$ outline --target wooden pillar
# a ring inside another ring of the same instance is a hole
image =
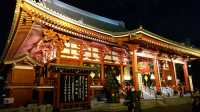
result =
[[[138,74],[137,65],[137,59],[136,50],[135,49],[131,52],[133,52],[132,57],[132,77],[134,82],[134,86],[136,91],[140,88],[137,87],[139,87],[138,82],[138,76],[137,72]]]
[[[57,81],[58,80],[54,80],[54,84],[53,95],[53,106],[56,107],[57,105],[56,106],[57,102],[57,86],[56,88],[57,84],[56,85]]]
[[[124,74],[123,61],[123,52],[121,48],[121,50],[119,59],[120,61],[120,82],[121,84],[124,80]]]
[[[84,55],[83,48],[83,44],[81,42],[80,49],[80,66],[83,66],[83,53]]]
[[[166,72],[163,66],[163,64],[161,68],[162,70],[162,81],[166,81]]]
[[[189,85],[188,74],[188,69],[187,65],[188,67],[187,62],[185,62],[183,66],[184,74],[184,79],[185,85],[184,83],[185,89],[185,91],[190,91]]]
[[[136,92],[139,88],[138,80],[138,76],[137,61],[137,56],[136,52],[137,52],[138,45],[129,45],[129,47],[132,53],[131,53],[132,67],[132,80],[133,78],[134,85]]]
[[[158,71],[158,65],[156,57],[154,60],[154,73],[156,86],[157,91],[159,91],[161,86],[160,83],[160,81]]]
[[[61,50],[58,46],[57,48],[56,55],[56,63],[59,64],[60,64],[60,54]]]
[[[169,66],[170,74],[172,78],[171,83],[174,88],[176,85],[176,79],[174,65],[172,60],[170,63],[169,61]]]
[[[39,104],[41,105],[43,103],[44,93],[43,89],[40,88],[39,91],[39,97],[38,95],[39,99]],[[40,86],[43,86],[44,84],[44,78],[42,77],[40,77]]]
[[[103,83],[105,79],[104,68],[104,61],[105,53],[105,49],[103,47],[101,50],[100,60],[101,66],[101,71],[100,75],[101,83]]]
[[[175,85],[177,86],[178,85],[177,82],[177,75],[176,71],[175,62],[173,62],[174,75],[175,79]]]
[[[57,75],[57,79],[56,90],[56,96],[57,94],[56,102],[56,106],[59,110],[60,106],[60,73],[55,74]]]
[[[104,82],[105,77],[104,72],[104,63],[101,63],[101,73],[100,74],[101,82]]]
[[[124,80],[124,75],[123,66],[124,65],[120,64],[120,82],[121,84]]]

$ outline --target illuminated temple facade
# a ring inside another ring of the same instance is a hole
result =
[[[4,51],[4,63],[12,65],[12,68],[8,75],[7,81],[8,95],[14,98],[13,106],[17,106],[24,105],[36,99],[40,105],[46,101],[57,107],[68,107],[71,101],[83,101],[82,105],[87,104],[90,100],[90,96],[98,94],[97,90],[103,89],[104,83],[110,72],[108,71],[113,71],[116,73],[112,75],[122,87],[125,81],[132,80],[135,90],[141,90],[144,96],[147,87],[154,87],[155,91],[160,91],[162,87],[168,86],[175,89],[180,84],[184,85],[184,90],[188,92],[192,90],[192,85],[190,75],[188,73],[188,61],[200,57],[200,50],[188,47],[148,31],[141,27],[132,31],[128,31],[125,27],[122,21],[113,20],[90,13],[61,2],[57,0],[45,0],[41,1],[27,0],[17,0],[16,8],[12,26],[5,50]]]

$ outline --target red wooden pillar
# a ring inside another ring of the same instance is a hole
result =
[[[169,61],[169,66],[170,74],[172,78],[171,83],[174,88],[176,85],[176,79],[174,65],[172,61],[170,63]]]
[[[121,52],[119,53],[121,53],[119,58],[120,60],[120,82],[121,84],[124,80],[124,76],[123,63],[123,52],[121,48]]]
[[[124,77],[123,66],[124,65],[120,64],[120,82],[122,83],[124,81]]]
[[[56,107],[59,108],[60,108],[60,74],[59,73],[55,74],[57,75],[57,79],[56,90],[56,96],[57,94],[56,103]]]
[[[100,60],[101,62],[100,61],[101,65],[101,71],[100,75],[101,83],[103,83],[105,79],[104,70],[104,61],[105,53],[105,49],[103,47],[101,50]]]
[[[56,63],[59,64],[60,64],[60,54],[61,50],[58,46],[57,49],[57,50],[56,54],[57,52],[56,57]]]
[[[39,104],[41,105],[43,103],[44,93],[43,89],[40,88],[39,91]],[[40,79],[40,86],[43,86],[44,84],[44,78],[42,76]]]
[[[165,81],[166,81],[166,72],[163,66],[162,67],[162,80]]]
[[[137,65],[137,59],[136,50],[131,51],[133,52],[132,57],[132,77],[134,82],[134,86],[136,91],[140,88],[137,87],[139,87],[138,82],[138,76],[137,72],[138,74]]]
[[[156,88],[158,90],[160,90],[161,85],[160,84],[159,76],[157,75],[159,75],[158,72],[158,68],[157,59],[154,59],[154,74],[155,78]]]
[[[137,52],[138,45],[129,45],[129,49],[130,48],[132,53],[131,57],[132,63],[132,78],[134,82],[134,85],[136,92],[139,88],[138,79],[138,75],[137,60],[137,56],[136,52]]]
[[[185,62],[183,66],[184,74],[184,79],[185,85],[184,83],[185,89],[185,91],[190,91],[189,83],[188,76],[188,69],[187,65],[188,67],[187,62]]]
[[[56,107],[57,101],[57,79],[54,79],[54,83],[53,96],[53,106]]]
[[[81,42],[80,47],[80,66],[83,66],[83,53],[84,55],[83,48],[83,44]]]
[[[103,82],[105,78],[104,71],[104,63],[101,63],[101,73],[100,74],[101,82]]]

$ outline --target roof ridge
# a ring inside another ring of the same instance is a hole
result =
[[[44,2],[43,0],[43,2],[45,6],[45,2],[46,2],[50,3],[55,4],[65,9],[72,11],[76,13],[78,13],[85,16],[89,17],[93,19],[95,19],[99,21],[111,24],[117,26],[121,26],[125,23],[122,21],[116,20],[101,16],[97,14],[92,13],[76,7],[63,2],[58,0],[50,0]]]

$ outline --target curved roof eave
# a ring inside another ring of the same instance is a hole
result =
[[[76,20],[74,20],[68,17],[57,12],[42,5],[32,1],[28,0],[24,0],[24,1],[40,10],[45,12],[46,13],[56,17],[66,22],[68,22],[78,26],[80,26],[87,29],[100,33],[111,36],[113,38],[115,38],[129,36],[135,33],[142,33],[147,35],[150,36],[150,37],[160,41],[176,47],[180,48],[184,50],[186,50],[190,53],[188,54],[194,55],[190,52],[196,53],[194,54],[198,54],[198,57],[200,57],[200,51],[199,49],[187,47],[183,45],[179,45],[181,44],[174,41],[168,39],[158,35],[146,30],[141,27],[137,29],[129,31],[123,32],[112,32],[100,29],[86,24],[80,22]]]
[[[20,6],[21,0],[16,0],[16,5],[14,15],[12,22],[12,24],[10,30],[9,36],[8,36],[6,44],[2,54],[1,59],[4,59],[7,52],[9,48],[10,43],[11,43],[14,36],[15,31],[17,27],[18,21],[20,17]]]
[[[31,5],[45,12],[45,13],[49,13],[48,14],[56,17],[63,20],[63,21],[71,23],[75,25],[80,26],[87,29],[100,33],[114,37],[120,37],[127,36],[131,33],[133,33],[139,30],[137,29],[129,31],[117,32],[113,32],[105,30],[91,26],[92,25],[85,24],[81,22],[68,17],[53,10],[46,7],[41,4],[37,3],[33,1],[27,0],[23,0],[25,1]]]
[[[156,34],[142,28],[140,28],[129,32],[129,34],[133,34],[136,33],[134,34],[141,33],[151,37],[152,38],[167,44],[171,45],[175,47],[180,48],[184,50],[186,50],[186,52],[192,55],[197,54],[194,56],[196,56],[200,57],[200,49],[187,47],[187,46],[182,45],[179,43],[175,41],[173,41],[171,40]]]
[[[115,32],[113,32],[105,30],[91,26],[92,25],[84,24],[84,23],[73,19],[68,17],[67,16],[57,12],[53,10],[48,8],[48,7],[43,6],[41,3],[37,3],[33,1],[28,0],[24,0],[25,2],[38,9],[48,14],[58,18],[66,22],[68,22],[78,26],[80,26],[87,29],[100,33],[111,36],[114,36],[115,34]],[[117,32],[116,33],[117,35]]]

